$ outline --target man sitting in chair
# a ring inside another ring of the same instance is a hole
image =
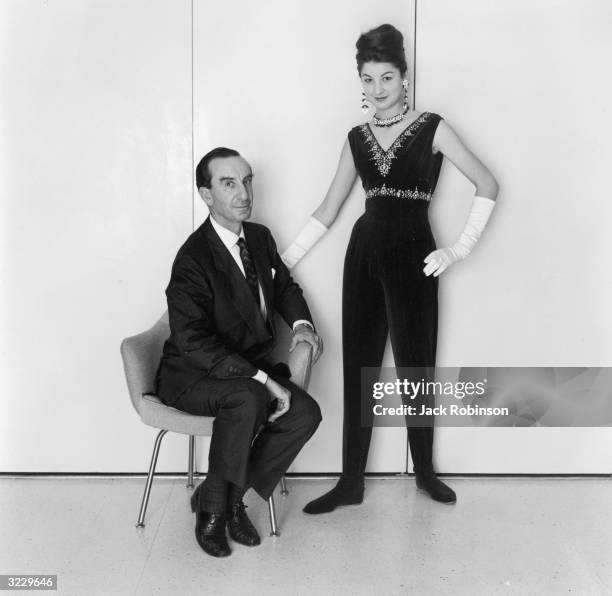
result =
[[[268,499],[292,461],[317,428],[321,420],[320,409],[312,397],[289,381],[287,365],[271,365],[268,359],[278,337],[273,314],[277,311],[294,330],[290,350],[301,340],[312,344],[314,362],[322,352],[322,341],[315,332],[310,313],[299,286],[295,283],[281,260],[269,230],[262,225],[246,222],[251,214],[253,200],[252,169],[236,150],[219,147],[205,155],[196,168],[196,185],[211,214],[180,248],[173,264],[170,282],[166,290],[171,335],[165,343],[157,377],[157,393],[164,403],[192,414],[215,417],[210,445],[208,475],[191,497],[191,506],[196,516],[195,538],[206,553],[219,557],[231,554],[226,535],[226,524],[231,538],[239,543],[252,546],[260,543],[260,537],[246,514],[242,498],[247,488],[252,488],[264,499]]]

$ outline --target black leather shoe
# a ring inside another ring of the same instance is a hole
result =
[[[303,509],[304,512],[310,514],[318,514],[330,512],[339,506],[359,504],[363,503],[364,485],[363,479],[355,480],[348,480],[341,477],[335,487],[320,497],[308,503]]]
[[[416,484],[418,488],[428,493],[433,500],[444,503],[452,503],[456,502],[456,495],[453,490],[434,475],[432,476],[416,476]]]
[[[227,540],[225,528],[226,524],[226,513],[209,513],[203,511],[196,513],[195,537],[198,543],[203,550],[210,555],[216,557],[222,557],[229,556],[231,553]]]
[[[247,515],[245,509],[246,507],[241,500],[231,506],[227,521],[227,525],[230,537],[236,542],[248,546],[255,546],[261,543],[260,537],[256,529]]]

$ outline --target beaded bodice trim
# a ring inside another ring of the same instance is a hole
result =
[[[372,157],[381,176],[386,177],[391,167],[394,158],[398,149],[400,149],[406,138],[412,136],[414,132],[421,124],[427,120],[429,112],[424,112],[400,133],[387,150],[383,149],[372,132],[370,127],[367,123],[360,126],[359,129],[363,135],[367,144]]]
[[[432,197],[432,193],[416,190],[394,189],[383,184],[382,186],[371,188],[366,193],[366,199],[378,196],[387,197],[395,197],[405,199],[412,199],[430,201]]]

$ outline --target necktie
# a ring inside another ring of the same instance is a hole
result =
[[[248,249],[244,238],[239,238],[237,242],[240,251],[240,255],[244,268],[246,280],[255,299],[257,305],[260,305],[258,281],[256,270],[252,258]]]

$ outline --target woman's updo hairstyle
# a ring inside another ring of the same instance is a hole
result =
[[[392,64],[398,68],[403,77],[407,70],[407,65],[403,43],[403,37],[400,31],[389,24],[383,24],[361,35],[356,44],[357,51],[356,58],[359,75],[365,62],[387,62]]]

